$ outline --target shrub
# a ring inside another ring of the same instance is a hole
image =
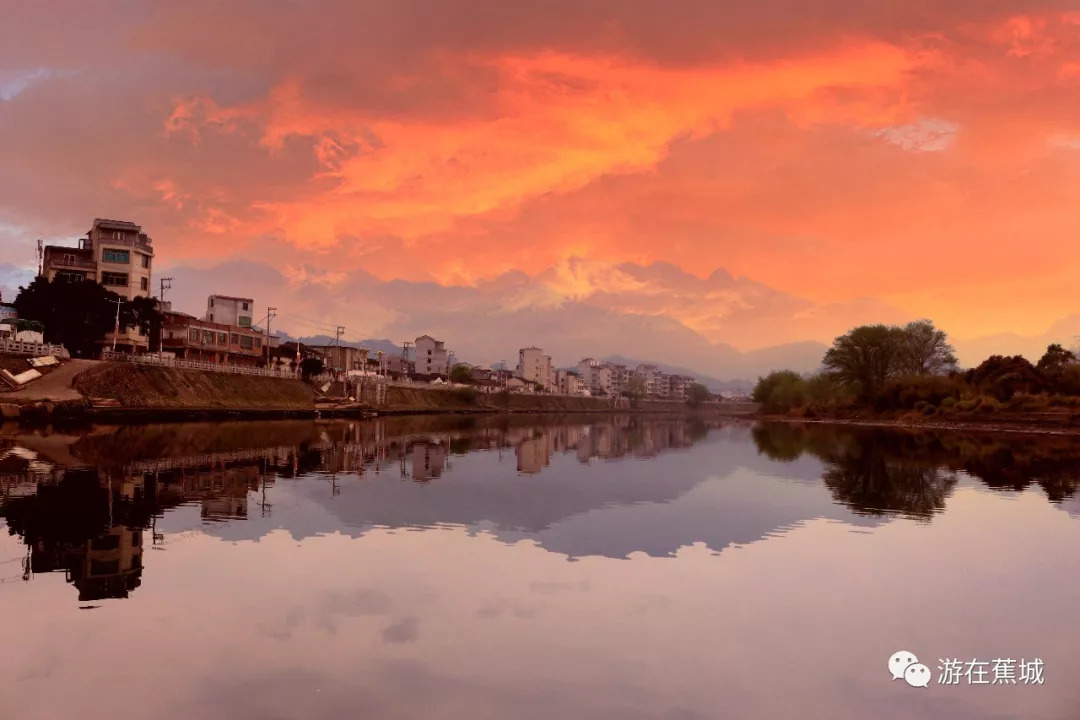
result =
[[[785,370],[772,372],[758,380],[752,394],[754,401],[762,404],[768,412],[787,412],[806,403],[807,397],[807,383],[800,375],[792,371]]]
[[[476,389],[470,387],[456,388],[452,391],[455,396],[465,404],[472,405],[478,404],[479,394]]]
[[[941,409],[952,409],[957,406],[958,402],[957,398],[949,396],[943,399],[941,403]]]
[[[947,376],[928,375],[924,376],[907,376],[898,378],[887,383],[875,398],[875,405],[878,410],[906,410],[913,409],[921,411],[925,405],[941,405],[946,398],[959,398],[966,387],[960,376]]]
[[[964,376],[966,381],[974,387],[1000,401],[1010,400],[1017,392],[1038,393],[1047,388],[1046,376],[1022,356],[1005,357],[1001,356],[992,356],[975,368],[966,372]]]
[[[976,408],[979,412],[986,413],[991,413],[999,411],[1004,406],[995,397],[987,395],[982,395],[978,400],[976,404]]]

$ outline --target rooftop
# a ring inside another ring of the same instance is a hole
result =
[[[253,303],[254,302],[253,298],[242,297],[223,295],[217,294],[213,294],[208,296],[208,300],[212,298],[228,300]]]
[[[110,219],[96,218],[94,221],[94,228],[100,227],[123,230],[129,230],[137,232],[141,232],[141,226],[129,221],[114,220]]]

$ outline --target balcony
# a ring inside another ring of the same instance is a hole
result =
[[[53,256],[45,258],[45,266],[46,270],[53,269],[75,269],[96,270],[96,264],[93,260],[80,258],[67,258],[60,256]]]
[[[103,246],[109,246],[113,245],[131,247],[143,252],[148,255],[153,255],[153,249],[152,244],[131,238],[117,239],[110,237],[105,237],[98,239],[97,244]]]

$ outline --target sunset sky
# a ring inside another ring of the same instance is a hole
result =
[[[0,0],[0,281],[5,298],[33,271],[33,240],[74,241],[99,216],[141,223],[158,248],[154,271],[175,276],[173,298],[197,314],[207,293],[246,294],[280,309],[279,327],[299,335],[346,325],[348,337],[408,338],[428,331],[486,362],[533,342],[555,348],[557,363],[588,354],[651,355],[703,363],[717,342],[746,352],[797,341],[826,341],[859,322],[932,318],[973,354],[990,335],[1022,352],[1055,333],[1067,344],[1080,324],[1080,9],[1073,0],[758,0],[435,1],[189,0],[182,2],[119,0]]]

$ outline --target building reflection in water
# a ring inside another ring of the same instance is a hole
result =
[[[142,584],[145,536],[153,546],[165,540],[156,530],[156,520],[172,508],[198,505],[203,522],[237,521],[248,518],[253,497],[261,516],[269,515],[273,506],[267,492],[277,478],[296,478],[319,474],[329,479],[335,495],[339,491],[338,474],[356,475],[394,473],[402,479],[422,483],[438,480],[452,468],[453,456],[480,451],[514,452],[517,472],[528,475],[541,473],[558,453],[574,454],[581,463],[629,456],[651,457],[665,450],[691,446],[695,435],[686,419],[615,418],[572,425],[498,422],[472,423],[452,430],[410,430],[407,423],[391,431],[385,421],[329,423],[296,444],[136,460],[116,465],[98,462],[95,467],[62,467],[15,443],[0,446],[0,515],[6,520],[9,533],[21,537],[28,551],[17,579],[28,580],[41,573],[63,572],[83,602],[126,597]],[[115,447],[94,457],[116,455]]]

